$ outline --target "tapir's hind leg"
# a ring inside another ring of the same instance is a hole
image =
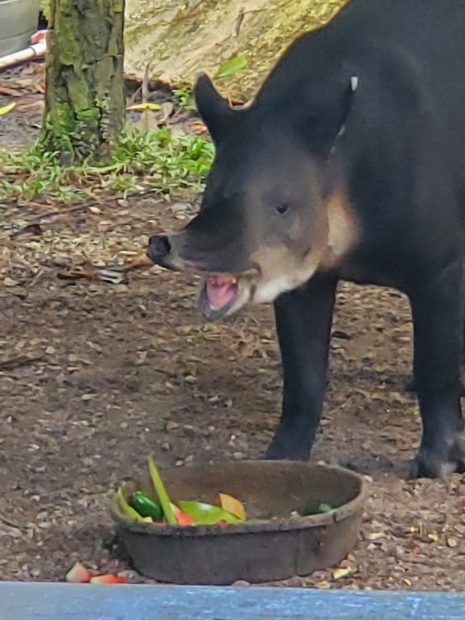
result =
[[[414,327],[414,374],[423,427],[420,449],[415,461],[412,473],[415,476],[439,477],[446,476],[455,471],[465,471],[465,443],[464,424],[460,403],[461,382],[460,377],[460,365],[462,348],[463,310],[463,268],[462,261],[458,261],[447,268],[428,276],[422,285],[418,285],[410,295]]]
[[[465,293],[463,299],[463,309],[462,334],[461,359],[460,392],[460,396],[465,399]],[[417,391],[415,378],[412,375],[405,384],[405,390],[410,393],[415,394]]]
[[[326,378],[330,333],[336,286],[336,282],[331,279],[316,277],[303,287],[280,296],[275,303],[276,323],[283,367],[284,381],[282,413],[279,425],[272,442],[266,454],[266,458],[279,459],[308,459],[320,418],[326,386]]]
[[[461,379],[460,392],[460,396],[465,399],[465,354],[462,352],[462,363],[461,361],[462,366]],[[416,394],[417,391],[415,381],[413,375],[405,384],[405,391],[412,394]],[[465,338],[465,331],[464,336]]]

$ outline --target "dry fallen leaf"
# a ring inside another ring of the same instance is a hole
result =
[[[127,281],[127,277],[126,272],[120,269],[102,268],[98,268],[89,264],[85,264],[80,266],[72,267],[66,271],[62,271],[57,274],[57,277],[61,279],[69,279],[71,280],[84,278],[90,281],[100,281],[115,284],[123,283]]]
[[[0,107],[0,115],[5,115],[10,112],[15,108],[16,104],[17,103],[13,102],[4,106]]]
[[[35,361],[42,359],[40,356],[16,356],[18,357],[11,358],[0,362],[0,370],[11,370],[17,367],[26,365]]]

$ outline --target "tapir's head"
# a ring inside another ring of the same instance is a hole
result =
[[[350,217],[343,187],[328,174],[327,158],[329,146],[334,142],[342,115],[342,108],[333,111],[336,120],[321,119],[323,126],[313,128],[313,148],[309,148],[308,134],[311,130],[311,118],[299,125],[295,118],[300,112],[283,109],[281,104],[269,105],[258,97],[250,107],[233,108],[219,95],[206,75],[201,75],[196,82],[195,95],[198,110],[214,141],[216,149],[215,159],[208,177],[200,212],[183,230],[169,234],[152,236],[149,243],[148,255],[155,263],[168,268],[195,272],[204,275],[204,284],[200,296],[200,309],[207,318],[214,319],[231,315],[248,302],[271,302],[280,294],[304,284],[318,270],[333,264],[349,242],[346,232]]]

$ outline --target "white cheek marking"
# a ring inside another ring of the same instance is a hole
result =
[[[341,193],[335,193],[326,204],[326,218],[325,227],[321,224],[316,232],[312,252],[302,261],[298,261],[290,252],[280,247],[276,248],[265,248],[256,254],[254,259],[261,267],[262,271],[261,278],[256,284],[256,288],[250,300],[254,303],[271,303],[282,293],[296,289],[309,281],[316,271],[324,271],[338,266],[345,256],[356,244],[358,237],[357,225],[348,207],[345,195]]]
[[[262,284],[259,282],[251,301],[254,303],[271,303],[281,294],[297,288],[306,282],[314,274],[310,273],[307,273],[300,278],[299,276],[282,275]]]

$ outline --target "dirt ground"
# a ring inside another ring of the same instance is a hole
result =
[[[107,505],[117,485],[145,466],[145,456],[152,451],[161,465],[260,457],[272,436],[280,406],[281,375],[270,307],[250,307],[233,320],[218,324],[204,323],[196,307],[197,281],[152,267],[137,268],[149,233],[183,223],[195,210],[197,196],[185,196],[170,202],[149,198],[112,199],[86,208],[73,209],[36,203],[0,207],[0,549],[0,580],[62,580],[75,558],[100,571],[120,571],[132,582],[145,581],[116,557],[112,541],[114,530]],[[324,416],[312,458],[351,467],[369,477],[369,493],[360,539],[352,554],[341,565],[346,571],[323,571],[306,578],[293,578],[281,585],[328,588],[462,589],[465,564],[465,482],[458,474],[447,481],[405,481],[409,462],[418,444],[419,428],[416,402],[403,389],[410,372],[411,326],[406,298],[392,290],[342,285],[339,290],[331,350],[331,367]],[[3,147],[32,138],[40,120],[39,92],[18,96],[19,109],[1,120],[0,139]],[[115,284],[103,280],[100,268],[127,267],[123,281]],[[0,106],[11,98],[0,98]]]

